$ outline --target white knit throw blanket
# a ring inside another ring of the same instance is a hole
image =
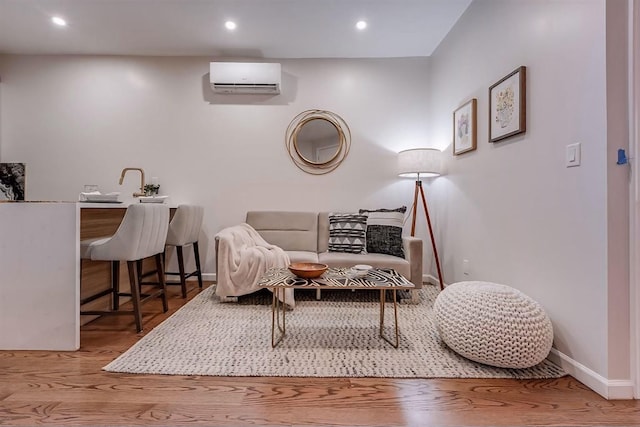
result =
[[[237,296],[249,294],[260,289],[257,285],[258,281],[268,269],[276,267],[283,268],[289,265],[290,259],[283,249],[265,241],[255,229],[248,224],[243,223],[222,230],[215,236],[219,238],[218,250],[217,283],[216,294],[221,297]],[[295,307],[293,289],[285,289],[287,306]]]

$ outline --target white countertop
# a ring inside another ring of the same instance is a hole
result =
[[[17,205],[22,204],[28,205],[29,204],[76,204],[81,208],[125,208],[134,203],[140,203],[140,201],[135,199],[128,200],[117,202],[91,202],[69,201],[39,200],[17,201],[1,200],[0,204],[13,204]],[[177,208],[179,204],[165,201],[163,204],[167,205],[171,208]]]
[[[80,208],[84,209],[87,208],[113,209],[114,208],[127,208],[130,204],[141,203],[138,201],[132,200],[134,201],[125,201],[117,203],[91,202],[77,202]],[[177,204],[165,202],[161,204],[167,205],[171,208],[178,208]]]

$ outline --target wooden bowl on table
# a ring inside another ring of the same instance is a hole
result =
[[[288,268],[292,273],[299,277],[307,279],[311,279],[320,277],[328,268],[328,265],[320,263],[299,262],[290,264]]]

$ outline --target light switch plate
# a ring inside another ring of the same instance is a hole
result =
[[[573,167],[581,165],[581,143],[575,143],[573,144],[567,145],[566,150],[566,167]]]

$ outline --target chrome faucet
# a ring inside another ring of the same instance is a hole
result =
[[[133,193],[133,197],[138,197],[145,196],[145,190],[144,192],[145,182],[145,174],[143,169],[141,168],[124,168],[121,173],[121,175],[119,180],[119,184],[122,185],[126,172],[131,170],[138,171],[139,171],[141,175],[140,188],[140,192],[135,192]]]

